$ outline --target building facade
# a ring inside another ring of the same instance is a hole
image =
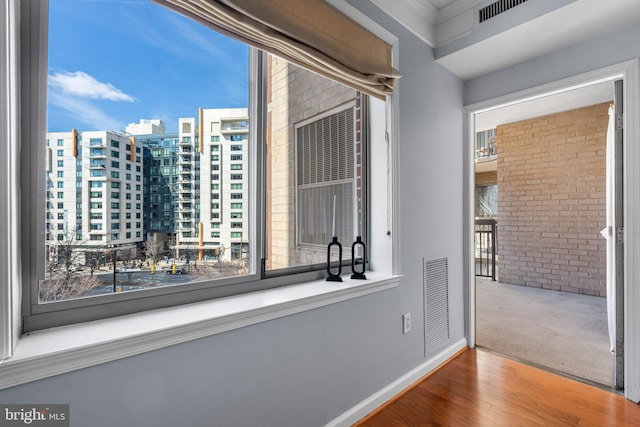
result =
[[[165,125],[161,120],[143,120],[138,123],[133,123],[127,126],[126,132],[135,136],[136,144],[142,148],[144,161],[143,176],[143,212],[145,240],[150,239],[164,241],[170,241],[174,236],[176,226],[177,192],[177,168],[179,139],[178,132],[166,132]]]
[[[245,107],[224,109],[199,109],[198,118],[179,118],[178,176],[177,180],[178,198],[176,217],[177,226],[176,255],[191,260],[202,260],[211,257],[219,257],[225,260],[239,260],[248,249],[249,213],[248,187],[249,183],[248,156],[248,111]]]
[[[89,131],[80,133],[75,130],[69,132],[59,132],[47,133],[46,197],[47,239],[50,248],[63,242],[91,250],[122,247],[133,248],[143,240],[143,160],[141,147],[136,145],[135,140],[125,134],[105,131]]]

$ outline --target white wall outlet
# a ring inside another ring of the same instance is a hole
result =
[[[411,313],[406,313],[402,315],[403,325],[403,334],[407,334],[411,329]]]

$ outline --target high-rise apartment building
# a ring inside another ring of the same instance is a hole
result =
[[[126,128],[126,132],[135,136],[137,146],[142,147],[144,160],[143,193],[143,211],[145,239],[153,239],[157,241],[169,241],[173,238],[176,227],[177,191],[177,168],[179,141],[178,132],[166,132],[164,123],[160,120],[143,120],[138,123],[131,123]]]
[[[240,259],[248,249],[249,213],[248,187],[249,183],[248,168],[248,110],[244,108],[231,108],[227,109],[199,109],[198,120],[194,118],[179,118],[177,233],[176,245],[179,255],[194,260],[218,255],[223,259],[229,260]]]
[[[77,242],[74,246],[90,249],[99,249],[124,247],[131,248],[143,240],[143,160],[141,147],[136,144],[134,139],[122,133],[103,131],[86,131],[81,133],[75,130],[69,132],[47,132],[46,188],[47,238],[48,242]]]

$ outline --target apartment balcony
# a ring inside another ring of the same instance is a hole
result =
[[[248,133],[249,130],[248,125],[248,121],[245,119],[233,119],[231,120],[223,120],[221,124],[221,133],[225,134],[234,133]]]
[[[497,170],[497,148],[495,131],[494,129],[482,132],[479,132],[476,136],[475,157],[476,169],[476,173],[493,171]]]
[[[177,164],[180,165],[191,164],[192,162],[192,157],[191,155],[187,155],[181,154],[178,158]]]
[[[193,146],[193,142],[191,137],[183,137],[179,142],[179,146],[183,147],[187,146],[191,147]]]

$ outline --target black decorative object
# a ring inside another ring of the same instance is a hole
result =
[[[342,275],[342,266],[341,262],[342,258],[342,245],[338,241],[337,237],[334,236],[331,243],[328,245],[327,252],[327,272],[328,276],[326,281],[337,282],[342,282],[341,273]],[[331,269],[331,250],[332,246],[338,246],[338,261],[337,272],[333,273]]]
[[[342,282],[341,273],[342,275],[342,245],[338,241],[335,229],[336,217],[336,195],[334,195],[333,202],[332,241],[327,248],[327,268],[326,268],[328,275],[326,281]],[[332,246],[338,246],[338,266],[337,273],[334,274],[331,269],[331,252]]]
[[[352,247],[352,251],[351,268],[352,272],[351,279],[367,280],[364,273],[365,269],[365,258],[366,250],[365,243],[362,241],[361,236],[357,236],[355,241],[353,242]],[[357,271],[356,266],[356,257],[355,259],[356,249],[358,246],[362,246],[362,256],[361,271]]]

